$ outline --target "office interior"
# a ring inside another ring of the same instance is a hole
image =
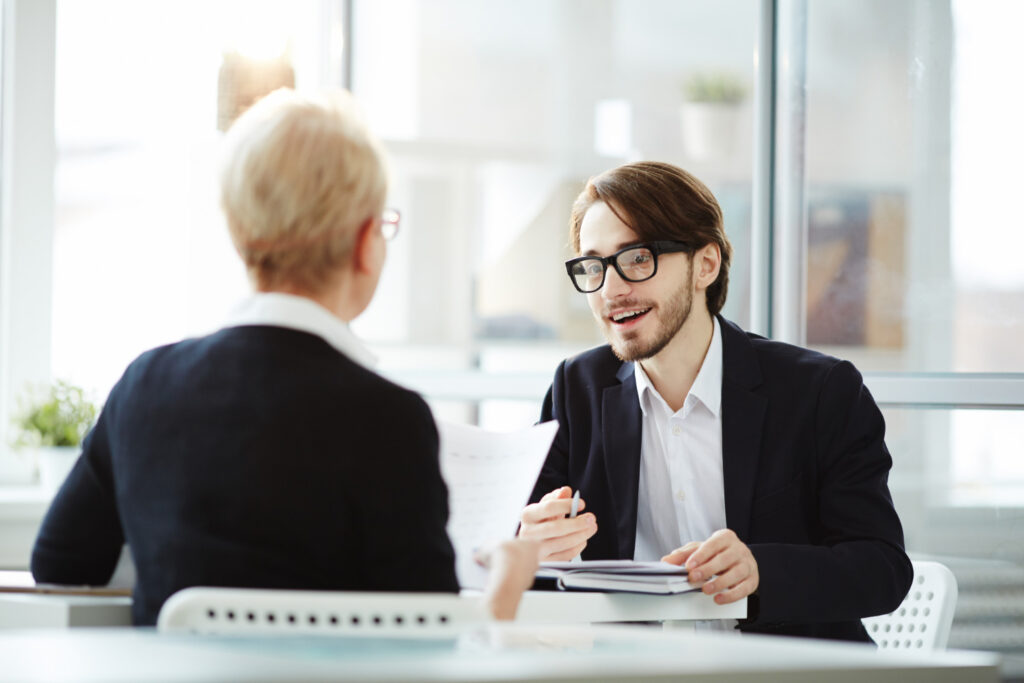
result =
[[[586,304],[565,278],[568,208],[588,177],[626,162],[650,158],[678,164],[705,181],[720,200],[735,256],[724,316],[753,331],[853,360],[884,412],[893,464],[890,484],[912,557],[937,559],[953,569],[961,591],[948,647],[990,650],[1006,655],[1005,676],[1024,677],[1024,277],[1024,224],[1018,198],[1024,183],[1024,94],[1017,85],[1024,3],[1011,0],[213,0],[166,3],[149,0],[4,0],[2,37],[2,177],[0,239],[0,569],[23,569],[48,496],[33,455],[15,447],[12,422],[27,387],[65,378],[101,402],[128,362],[144,349],[213,330],[248,288],[217,207],[216,162],[225,126],[253,94],[281,84],[351,87],[390,157],[390,203],[403,213],[402,235],[391,246],[377,298],[353,327],[379,357],[381,373],[421,390],[438,416],[503,431],[533,424],[557,361],[602,342]]]

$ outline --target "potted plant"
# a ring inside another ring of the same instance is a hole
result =
[[[63,482],[79,454],[81,442],[94,423],[97,415],[97,407],[87,396],[83,389],[59,379],[46,389],[33,391],[23,401],[24,407],[15,422],[20,432],[16,446],[33,449],[37,452],[37,462],[40,482],[45,490],[55,491]]]
[[[739,108],[746,98],[747,87],[739,77],[729,72],[700,72],[691,76],[683,85],[683,103],[680,109],[683,143],[688,154],[699,161],[732,154],[740,120]]]

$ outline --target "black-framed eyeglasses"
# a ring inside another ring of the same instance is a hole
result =
[[[671,240],[642,243],[629,246],[607,257],[587,256],[575,258],[565,262],[567,272],[577,290],[582,293],[591,293],[599,290],[604,284],[607,268],[610,264],[624,280],[631,282],[640,282],[650,279],[656,274],[659,254],[690,252],[692,248],[684,242]]]
[[[390,241],[396,237],[399,231],[399,227],[401,218],[401,214],[398,210],[391,208],[386,208],[381,215],[381,233],[385,240]]]

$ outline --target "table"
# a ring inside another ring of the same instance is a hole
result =
[[[958,652],[882,652],[866,645],[765,636],[667,631],[630,626],[568,626],[503,623],[468,629],[456,637],[427,638],[246,636],[237,637],[158,634],[155,630],[122,628],[62,630],[8,631],[0,634],[0,655],[4,678],[25,683],[75,681],[137,682],[150,680],[217,683],[227,681],[370,681],[455,682],[542,681],[599,683],[604,681],[805,682],[825,680],[835,683],[869,680],[873,683],[997,682],[999,657],[990,653]]]
[[[96,596],[12,593],[0,593],[0,629],[25,628],[51,628],[117,626],[131,626],[131,598],[124,596]]]
[[[671,596],[611,593],[545,591],[529,591],[523,596],[517,616],[518,621],[536,623],[577,623],[648,621],[665,621],[668,626],[677,628],[692,624],[694,620],[743,618],[746,614],[746,599],[727,605],[717,605],[711,597],[697,591]],[[131,598],[122,596],[90,596],[0,592],[0,628],[118,626],[131,625]],[[469,599],[479,592],[464,591],[463,595]]]
[[[30,572],[0,570],[0,629],[19,628],[113,626],[131,626],[131,598],[124,589],[109,588],[97,589],[87,589],[83,587],[37,587]]]

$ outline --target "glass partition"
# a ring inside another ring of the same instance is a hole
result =
[[[817,0],[806,5],[806,183],[807,189],[806,340],[809,345],[851,358],[867,370],[1002,372],[1024,371],[1024,275],[1018,255],[1024,247],[1024,227],[1015,194],[1024,179],[1017,160],[1024,152],[1024,94],[1006,84],[1015,81],[1018,40],[1011,28],[1024,20],[1024,5],[1012,2],[913,2]]]
[[[750,244],[754,64],[759,4],[748,0],[685,4],[669,0],[535,0],[479,3],[472,0],[376,0],[353,4],[353,89],[387,144],[393,163],[393,202],[402,209],[408,230],[392,250],[378,297],[356,327],[368,338],[393,344],[446,344],[467,349],[466,364],[480,368],[479,349],[514,342],[519,348],[553,346],[581,349],[602,341],[584,299],[567,280],[562,262],[571,256],[567,236],[569,209],[588,177],[632,160],[657,159],[679,164],[706,181],[721,201],[736,257],[726,314],[744,324],[750,319]],[[546,359],[532,369],[549,373],[555,367]]]

